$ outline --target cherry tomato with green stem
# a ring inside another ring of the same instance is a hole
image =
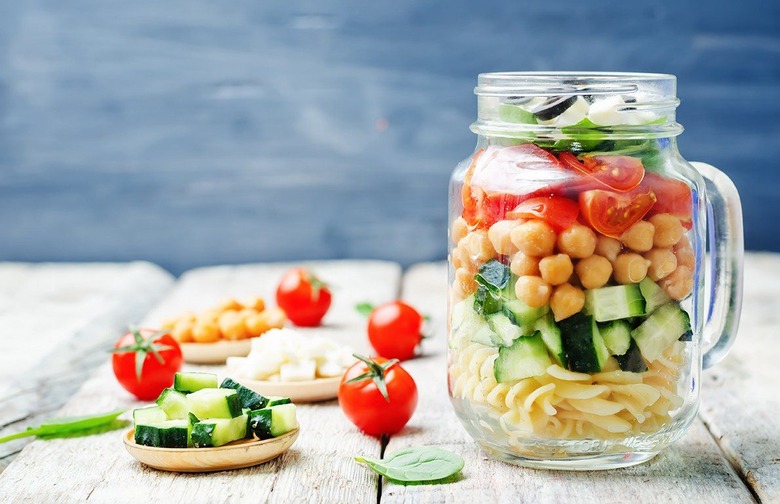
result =
[[[115,376],[122,387],[141,400],[148,401],[156,399],[164,389],[173,385],[175,373],[181,369],[182,363],[182,353],[178,342],[171,336],[169,331],[156,331],[149,329],[132,329],[118,340],[112,353],[112,365]]]

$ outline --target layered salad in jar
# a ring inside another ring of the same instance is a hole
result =
[[[696,268],[692,229],[695,194],[676,172],[677,152],[666,138],[615,139],[608,134],[610,128],[659,124],[667,119],[631,106],[639,96],[569,96],[520,99],[501,104],[498,111],[503,122],[554,126],[560,134],[556,137],[488,138],[453,178],[450,229],[450,299],[448,379],[453,402],[470,431],[517,449],[520,454],[530,440],[612,440],[657,433],[670,425],[685,401],[693,345],[689,309]]]

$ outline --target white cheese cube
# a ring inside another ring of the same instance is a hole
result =
[[[596,101],[590,105],[587,117],[594,123],[601,126],[608,126],[624,124],[623,112],[619,112],[617,108],[622,108],[625,104],[621,96],[610,96]]]
[[[281,381],[307,381],[314,380],[316,376],[316,362],[310,359],[306,359],[295,363],[288,363],[281,366],[279,370],[279,376]]]
[[[589,104],[583,97],[578,96],[576,101],[564,112],[554,119],[555,126],[560,127],[564,127],[574,125],[586,118],[589,110]]]

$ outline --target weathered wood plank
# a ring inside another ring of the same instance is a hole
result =
[[[703,394],[700,415],[725,453],[763,502],[780,502],[780,394],[777,387],[777,369],[780,362],[780,296],[777,291],[780,284],[780,256],[772,254],[748,254],[745,260],[745,293],[743,311],[737,340],[729,355],[720,364],[703,374]]]
[[[106,352],[130,323],[137,322],[173,284],[173,276],[149,263],[138,262],[121,264],[40,264],[0,263],[0,325],[4,348],[0,355],[0,435],[18,431],[54,414],[78,388],[95,368],[106,360]],[[0,445],[0,472],[12,461],[14,456],[30,439],[24,439]]]
[[[405,276],[402,288],[403,297],[433,317],[435,337],[427,342],[426,357],[406,362],[404,366],[414,377],[420,387],[420,406],[404,432],[390,439],[387,452],[409,445],[434,444],[461,454],[466,463],[461,480],[451,484],[428,486],[402,486],[384,481],[382,488],[382,502],[601,502],[609,503],[642,502],[753,502],[753,498],[726,460],[702,423],[697,421],[687,436],[647,464],[619,470],[595,472],[566,472],[525,469],[488,459],[468,436],[456,417],[447,397],[445,350],[446,269],[442,263],[414,266]]]
[[[376,498],[376,478],[353,462],[354,454],[379,454],[380,445],[375,439],[360,434],[344,417],[335,400],[321,404],[299,406],[301,434],[293,448],[277,460],[251,469],[199,475],[172,474],[146,468],[131,458],[122,445],[121,430],[85,438],[76,443],[72,440],[37,441],[30,444],[0,477],[0,495],[12,495],[15,501],[56,502],[81,502],[89,499],[101,502],[373,502]],[[321,278],[330,283],[335,293],[333,305],[326,319],[326,328],[305,330],[331,336],[359,348],[365,346],[364,321],[353,309],[357,301],[382,302],[396,297],[400,281],[400,267],[393,263],[365,261],[318,262],[311,265]],[[199,309],[228,296],[270,295],[289,264],[205,268],[187,273],[167,298],[145,317],[144,324],[152,324],[183,309]],[[61,412],[65,414],[134,406],[138,404],[116,383],[108,366],[102,366]]]

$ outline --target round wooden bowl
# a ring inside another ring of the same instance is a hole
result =
[[[231,377],[233,380],[256,392],[266,396],[279,396],[288,397],[295,403],[317,402],[337,398],[339,385],[342,377],[338,377],[316,379],[311,381],[292,381],[288,382],[276,381],[262,381]]]
[[[124,444],[129,453],[140,462],[156,469],[174,472],[208,472],[230,470],[251,467],[274,459],[289,449],[298,437],[299,426],[293,430],[276,438],[264,440],[257,440],[247,439],[233,442],[219,447],[199,448],[163,448],[151,447],[137,444],[134,440],[134,429],[129,430],[124,437]]]
[[[253,338],[238,340],[221,340],[211,343],[180,343],[183,359],[187,362],[195,364],[225,364],[227,357],[236,356],[244,357],[249,354]]]

